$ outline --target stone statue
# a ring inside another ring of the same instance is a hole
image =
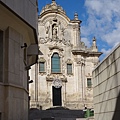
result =
[[[58,25],[54,24],[52,30],[52,35],[53,39],[57,39],[57,26]]]

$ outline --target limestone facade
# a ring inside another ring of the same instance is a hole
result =
[[[36,1],[30,2],[32,1],[26,0],[27,1],[21,0],[16,0],[18,1],[10,0],[0,0],[0,120],[28,120],[28,111],[29,107],[28,102],[29,104],[28,94],[29,96],[28,88],[28,84],[29,80],[28,73],[29,67],[33,64],[37,62],[37,55],[35,54],[31,54],[30,56],[30,50],[31,44],[37,45],[37,37],[36,33],[37,33],[36,23],[37,23],[35,15],[37,15],[37,8]],[[33,17],[33,20],[30,20],[30,16],[25,16],[25,14],[27,14],[31,12],[32,10],[31,17]],[[24,10],[26,9],[27,11]]]
[[[101,63],[97,66],[93,72],[93,76],[94,90],[94,104],[95,116],[95,120],[116,120],[120,119],[120,43]]]
[[[56,1],[52,1],[52,3],[45,6],[42,10],[38,19],[38,36],[39,48],[40,48],[43,55],[38,56],[38,64],[37,64],[31,68],[30,72],[30,76],[33,81],[34,81],[30,86],[30,107],[32,108],[36,107],[44,110],[45,109],[56,106],[61,106],[66,107],[70,109],[84,109],[84,107],[93,108],[93,96],[92,75],[92,71],[99,61],[99,57],[101,54],[98,50],[96,44],[96,40],[97,39],[93,38],[93,43],[91,47],[87,48],[84,43],[85,42],[81,42],[81,38],[80,25],[82,21],[79,20],[76,12],[73,20],[70,20],[61,6],[57,5]],[[58,55],[59,63],[59,65],[54,62],[53,59],[54,55]],[[55,72],[54,67],[58,66],[59,70]],[[40,69],[43,68],[43,71]]]

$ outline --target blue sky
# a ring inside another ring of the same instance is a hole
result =
[[[81,40],[89,47],[91,46],[92,42],[92,38],[95,36],[97,40],[97,44],[99,51],[104,53],[101,57],[100,59],[102,60],[119,42],[120,44],[120,0],[56,0],[56,3],[61,6],[62,6],[66,13],[69,18],[72,19],[74,18],[74,13],[77,12],[78,14],[79,19],[82,20],[81,27]],[[50,4],[52,0],[38,0],[39,4],[39,11],[41,11],[42,7],[46,5],[46,4]]]

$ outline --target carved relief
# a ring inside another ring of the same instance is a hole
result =
[[[53,80],[58,79],[62,81],[63,82],[67,82],[67,77],[66,79],[65,75],[61,74],[48,74],[46,78],[47,81],[55,81]]]
[[[65,73],[65,66],[64,61],[64,57],[63,53],[61,53],[62,61],[62,73]]]
[[[41,72],[38,74],[42,76],[48,74],[45,72]]]
[[[86,76],[88,78],[92,78],[92,76],[89,72]]]
[[[64,25],[63,26],[63,22],[61,25],[61,21],[56,18],[56,16],[51,19],[47,21],[46,22],[44,26],[45,26],[46,33],[45,31],[46,37],[44,38],[40,37],[39,39],[39,43],[42,44],[44,44],[48,42],[52,42],[54,44],[55,41],[55,44],[62,43],[65,45],[69,46],[73,46],[70,42],[70,40],[66,40],[64,37],[65,29],[66,29]]]
[[[78,25],[74,25],[73,28],[73,30],[80,31],[80,26]]]
[[[46,11],[52,11],[57,10],[62,13],[65,14],[66,14],[62,7],[58,5],[57,5],[55,1],[51,1],[53,2],[50,4],[48,4],[44,7],[43,8],[40,14],[44,13]]]
[[[38,62],[45,62],[47,61],[43,58],[45,57],[40,57],[38,60]]]
[[[51,39],[47,37],[45,38],[41,38],[40,36],[39,40],[39,44],[44,44],[48,42],[55,42],[55,46],[56,45],[58,45],[56,43],[63,43],[64,45],[72,47],[73,46],[70,42],[70,40],[66,40],[63,38],[62,40],[58,39],[55,39],[55,36],[54,39]],[[56,35],[56,37],[57,37],[57,36]]]
[[[57,23],[63,23],[61,25],[62,29],[63,27],[66,28],[68,24],[68,22],[65,18],[61,17],[61,15],[50,14],[48,15],[41,19],[43,20],[39,21],[41,20],[38,21],[41,22],[42,22],[44,26],[45,26],[48,21],[49,21],[51,24],[54,19],[55,18],[60,21]]]
[[[73,63],[71,59],[67,59],[66,63],[68,64],[72,64]]]
[[[54,47],[49,47],[50,50],[48,55],[49,57],[52,56],[53,53],[56,52],[58,53],[61,58],[64,57],[63,54],[63,48],[61,48],[58,46],[52,46]]]
[[[39,40],[39,44],[44,44],[48,42],[49,40],[50,39],[42,38],[40,36]]]
[[[79,65],[81,65],[81,59],[79,58],[74,58],[75,62]]]
[[[81,65],[85,66],[85,60],[82,56],[81,58],[75,58],[75,62],[79,65]]]
[[[62,81],[59,79],[54,79],[53,84],[54,87],[56,88],[60,88],[62,85]]]

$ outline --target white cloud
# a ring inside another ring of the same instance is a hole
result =
[[[120,17],[119,13],[120,9],[119,5],[120,7],[120,0],[86,0],[85,3],[86,8],[87,7],[89,15],[90,14],[96,15],[100,17],[104,17],[108,20],[111,21],[112,19],[111,18],[115,16],[118,16],[119,15]]]
[[[107,42],[107,43],[111,48],[115,46],[116,44],[120,43],[120,0],[85,0],[85,6],[87,9],[88,17],[86,25],[83,26],[82,25],[81,30],[83,37],[87,38],[91,35],[95,35],[97,39],[103,40],[103,41]],[[107,50],[103,49],[101,50],[105,52],[103,53],[107,53],[110,49]]]
[[[93,0],[89,1],[91,0],[86,0],[85,5],[89,8],[87,9],[91,9],[92,10],[88,11],[91,15],[93,12],[97,14],[99,14],[99,13],[102,8],[102,3],[101,2],[96,0]]]
[[[101,49],[101,51],[104,55],[108,55],[110,53],[111,49],[105,50],[107,49],[102,48],[104,49]]]
[[[111,46],[116,46],[116,43],[117,45],[120,41],[120,31],[118,30],[113,30],[112,32],[107,34],[103,36],[103,39],[107,41],[107,43]]]
[[[114,51],[114,48],[120,43],[118,42],[115,44],[114,45],[111,49],[108,49],[102,48],[101,51],[104,55],[108,55],[113,49]]]
[[[85,46],[90,47],[91,45],[90,46],[90,41],[86,38],[81,38],[81,41],[85,43]]]

